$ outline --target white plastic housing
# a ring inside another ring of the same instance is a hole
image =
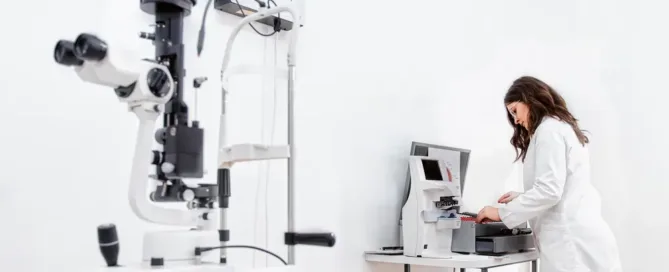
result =
[[[134,154],[132,162],[130,184],[128,194],[130,206],[132,210],[139,218],[152,223],[170,225],[194,227],[198,225],[198,220],[202,213],[211,212],[206,209],[191,210],[162,207],[150,202],[149,185],[149,169],[152,159],[152,145],[154,141],[155,124],[158,117],[161,113],[151,106],[144,105],[136,107],[132,109],[137,116],[140,122],[138,129]]]
[[[128,86],[135,82],[139,76],[140,71],[138,70],[137,63],[142,61],[141,60],[133,58],[128,53],[121,49],[114,49],[111,47],[107,47],[107,52],[104,59],[97,61],[84,61],[83,65],[74,67],[74,69],[77,74],[83,81],[112,88]]]
[[[147,76],[152,69],[158,69],[170,76],[169,70],[163,65],[149,61],[140,59],[130,58],[130,55],[119,49],[113,51],[112,47],[108,47],[106,55],[102,60],[96,61],[87,60],[80,66],[73,68],[77,74],[83,81],[112,88],[127,87],[132,86],[133,90],[130,96],[123,98],[119,98],[120,101],[135,105],[141,103],[150,102],[161,105],[167,103],[172,96],[174,88],[174,83],[172,77],[167,77],[170,88],[163,96],[157,96],[150,92],[148,85]]]
[[[280,145],[272,146],[256,144],[239,144],[228,147],[222,148],[219,155],[220,160],[220,164],[231,164],[239,162],[279,159],[285,159],[290,157],[289,147],[285,145]]]
[[[411,179],[411,185],[409,197],[402,209],[402,237],[404,255],[412,257],[420,256],[426,258],[449,258],[453,254],[451,250],[452,238],[452,230],[460,227],[461,223],[460,216],[451,208],[458,205],[445,205],[441,206],[435,205],[444,197],[451,197],[459,202],[460,190],[459,179],[454,179],[445,161],[433,157],[411,156],[409,160],[409,168]],[[428,180],[423,164],[423,160],[438,162],[438,169],[432,171],[439,171],[440,180]]]
[[[209,231],[197,230],[181,230],[177,231],[171,231],[149,232],[145,234],[143,246],[143,262],[150,262],[151,258],[163,258],[165,266],[169,267],[181,263],[193,262],[195,260],[194,249],[197,247],[214,247],[219,245],[218,232],[213,230]],[[212,250],[204,254],[211,254]]]

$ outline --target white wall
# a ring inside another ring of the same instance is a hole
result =
[[[139,57],[153,57],[151,42],[137,38],[138,31],[151,31],[152,17],[142,12],[136,1],[73,1],[46,1],[39,10],[33,9],[37,4],[18,3],[12,8],[14,17],[3,17],[3,25],[18,25],[8,35],[21,42],[7,42],[3,44],[3,58],[8,69],[2,79],[3,99],[2,112],[9,127],[17,128],[14,133],[4,133],[2,140],[2,214],[4,214],[0,265],[15,268],[19,271],[77,271],[103,264],[97,245],[95,228],[101,223],[112,222],[117,223],[122,247],[120,261],[127,264],[141,259],[141,238],[144,231],[167,228],[143,223],[133,215],[127,203],[128,180],[137,124],[136,117],[127,111],[127,106],[118,102],[111,90],[81,82],[72,71],[56,64],[52,56],[56,40],[63,38],[72,39],[82,31],[94,31],[108,41],[112,48],[135,48]],[[285,42],[263,39],[248,29],[239,35],[232,64],[247,63],[268,67],[267,75],[244,76],[231,80],[229,138],[231,144],[243,142],[270,142],[272,105],[277,104],[274,142],[286,142],[285,113],[285,81],[278,80],[276,85],[281,86],[274,104],[271,75],[275,49],[285,53]],[[286,227],[285,162],[273,162],[268,174],[263,164],[255,163],[237,166],[233,172],[231,211],[232,243],[268,246],[285,256],[282,235]],[[220,92],[219,73],[223,50],[232,24],[239,20],[227,16],[223,17],[210,10],[207,43],[201,62],[195,62],[195,43],[205,3],[200,3],[186,21],[187,87],[195,76],[206,76],[210,79],[200,91],[197,113],[206,133],[205,145],[207,174],[203,182],[215,183]],[[234,265],[253,266],[254,256],[249,250],[231,250],[228,256]],[[255,254],[257,266],[263,267],[267,261],[265,255]],[[189,90],[187,97],[191,110],[195,107],[193,92]],[[285,65],[285,58],[276,59],[277,66]],[[266,129],[260,127],[264,121]]]
[[[536,75],[561,90],[583,127],[591,132],[594,182],[602,194],[605,217],[616,233],[626,270],[651,271],[659,267],[669,221],[657,211],[668,188],[661,175],[667,147],[664,76],[668,57],[665,33],[667,3],[647,1],[504,1],[464,2],[426,0],[397,3],[359,0],[353,5],[311,0],[306,6],[308,20],[301,37],[297,93],[297,226],[302,229],[316,227],[332,231],[339,237],[335,248],[298,247],[297,263],[324,266],[318,271],[402,271],[400,266],[369,264],[363,261],[362,251],[397,243],[396,222],[405,174],[405,157],[412,139],[473,149],[465,200],[469,209],[477,210],[514,185],[512,166],[513,152],[509,147],[510,130],[505,119],[502,98],[511,80],[523,74]],[[119,225],[122,246],[121,261],[128,262],[139,260],[142,232],[162,227],[146,224],[135,218],[126,204],[127,180],[137,121],[109,90],[81,83],[74,74],[53,63],[51,53],[56,40],[91,29],[151,57],[151,43],[136,38],[137,31],[149,29],[150,17],[142,13],[134,1],[45,1],[39,10],[35,2],[13,2],[12,13],[0,19],[14,41],[1,44],[5,71],[2,78],[2,112],[5,128],[2,139],[0,207],[5,219],[2,224],[0,265],[20,271],[51,271],[101,265],[95,234],[96,225],[110,221]],[[271,162],[268,187],[263,186],[267,172],[262,164],[239,165],[233,172],[231,215],[232,243],[261,245],[286,256],[281,237],[286,225],[285,162]],[[231,82],[231,142],[270,141],[272,93],[277,86],[275,142],[285,142],[285,80],[274,82],[270,75],[238,77]],[[187,22],[188,77],[207,75],[210,79],[199,95],[199,117],[206,130],[207,151],[214,150],[218,132],[213,128],[219,111],[218,73],[224,42],[234,18],[210,14],[203,62],[194,62],[194,43],[204,3],[200,3]],[[235,47],[235,63],[253,63],[271,68],[274,61],[274,39],[262,39],[250,30],[243,33]],[[247,251],[229,251],[233,265],[252,266],[254,255]],[[208,182],[214,181],[215,155],[209,151],[207,155]],[[277,66],[284,66],[285,41],[278,41]],[[257,254],[255,264],[265,266],[265,256]],[[516,271],[512,267],[493,271]]]

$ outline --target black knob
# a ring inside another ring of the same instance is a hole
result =
[[[56,62],[62,65],[69,66],[78,66],[83,65],[84,61],[80,59],[75,55],[74,50],[74,43],[70,41],[65,40],[61,40],[57,42],[54,51],[54,58]]]
[[[83,33],[78,36],[74,43],[74,53],[78,58],[86,60],[99,61],[105,58],[107,54],[107,44],[96,36],[91,34]]]
[[[147,83],[150,91],[157,97],[163,97],[168,94],[169,90],[170,90],[171,86],[169,81],[170,75],[163,70],[158,68],[153,68],[148,72],[147,79]]]
[[[153,33],[140,32],[139,37],[140,35],[140,38],[151,40],[155,40],[155,34]]]
[[[98,226],[98,239],[101,252],[108,266],[117,266],[117,262],[119,254],[119,243],[115,225],[113,224],[107,224]]]
[[[167,133],[166,128],[161,128],[157,130],[156,131],[154,134],[155,139],[157,143],[161,144],[165,144],[167,136]]]

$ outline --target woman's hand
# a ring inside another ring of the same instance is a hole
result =
[[[489,206],[487,206],[482,209],[479,212],[476,219],[476,223],[481,223],[487,221],[493,221],[497,222],[501,221],[499,214],[498,208],[493,207]]]
[[[508,192],[500,197],[498,200],[498,203],[508,203],[510,202],[521,194],[522,193],[512,191],[510,192]]]

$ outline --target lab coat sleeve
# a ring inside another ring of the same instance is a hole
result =
[[[501,221],[509,228],[516,227],[525,222],[537,216],[546,210],[557,204],[561,199],[566,179],[566,163],[567,147],[564,139],[561,133],[555,128],[547,128],[536,135],[535,150],[535,160],[534,164],[535,172],[534,182],[532,188],[527,190],[505,206],[499,208],[499,213]]]

